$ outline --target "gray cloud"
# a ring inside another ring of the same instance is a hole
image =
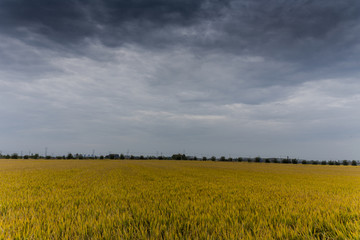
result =
[[[360,141],[357,123],[360,117],[358,110],[359,98],[358,89],[360,45],[359,3],[353,0],[339,1],[244,1],[211,1],[154,1],[45,1],[1,0],[0,5],[0,110],[2,114],[0,145],[3,151],[25,150],[41,151],[46,146],[59,154],[71,151],[88,152],[94,149],[101,153],[130,151],[146,153],[165,152],[183,152],[211,155],[287,156],[310,158],[356,158],[360,152],[353,150]]]
[[[329,77],[346,74],[350,75],[357,70],[355,64],[358,60],[359,46],[359,16],[360,4],[355,0],[337,1],[283,1],[279,0],[263,1],[222,1],[218,0],[188,1],[160,1],[156,0],[146,1],[44,1],[2,0],[0,4],[0,27],[3,34],[20,39],[30,45],[55,49],[59,52],[70,54],[89,55],[87,47],[95,41],[113,48],[126,45],[136,45],[157,51],[176,48],[187,48],[201,56],[216,53],[226,53],[244,57],[261,57],[271,63],[252,66],[251,81],[255,84],[295,84],[304,81],[304,74],[309,74],[308,78],[323,78],[325,73]],[[277,69],[281,64],[287,69],[292,68],[292,72]],[[264,73],[268,76],[266,81],[261,80]],[[92,54],[92,58],[98,57]]]
[[[340,41],[345,41],[350,44],[356,43],[357,33],[351,32],[356,36],[345,39],[340,34],[351,34],[347,31],[358,26],[359,10],[360,4],[355,0],[337,1],[283,1],[279,0],[263,1],[250,1],[246,0],[236,1],[207,0],[197,1],[161,1],[157,0],[137,1],[95,1],[46,1],[2,0],[0,4],[2,30],[20,37],[31,31],[61,44],[71,44],[90,38],[98,38],[104,43],[114,46],[118,46],[124,43],[136,43],[163,47],[167,45],[178,44],[193,44],[207,48],[231,49],[250,54],[259,50],[267,50],[272,54],[279,50],[306,44],[304,57],[315,49],[327,48]],[[277,54],[298,58],[300,51],[295,56],[291,56],[291,52],[285,53],[281,52]],[[32,40],[23,38],[28,41]]]
[[[150,33],[167,26],[190,26],[196,23],[198,20],[216,15],[215,10],[224,5],[227,1],[161,1],[157,0],[143,1],[87,1],[36,1],[5,1],[0,1],[1,21],[2,30],[7,32],[26,39],[28,31],[36,33],[55,42],[72,45],[85,39],[94,37],[109,45],[117,46],[127,42],[143,42],[143,37],[151,35]]]

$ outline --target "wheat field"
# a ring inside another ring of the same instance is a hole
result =
[[[132,160],[0,160],[0,239],[360,239],[360,167],[346,166],[327,166],[249,163],[187,161]]]

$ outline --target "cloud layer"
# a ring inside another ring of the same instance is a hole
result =
[[[8,152],[30,151],[41,152],[46,147],[55,154],[74,152],[91,153],[94,148],[98,153],[123,152],[148,154],[182,152],[199,155],[264,156],[330,159],[357,159],[360,153],[356,147],[359,143],[358,124],[360,113],[357,108],[360,100],[358,79],[359,75],[360,4],[356,0],[338,1],[227,1],[163,1],[159,0],[135,1],[47,1],[1,0],[0,6],[0,110],[3,116],[1,125],[0,150]]]

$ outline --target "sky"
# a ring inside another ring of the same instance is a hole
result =
[[[325,160],[360,159],[360,1],[354,0],[180,0],[0,0],[0,152],[5,153],[34,153],[58,155],[73,153],[97,154],[118,153],[141,155],[169,155],[176,153],[201,156],[250,157],[284,157]]]

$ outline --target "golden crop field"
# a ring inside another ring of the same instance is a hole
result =
[[[360,239],[360,167],[348,166],[328,166],[219,162],[139,160],[0,160],[0,239]]]

